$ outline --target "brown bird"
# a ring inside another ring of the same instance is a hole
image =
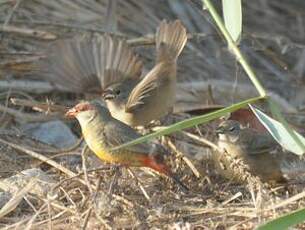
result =
[[[249,128],[242,128],[239,122],[232,120],[228,120],[223,122],[222,122],[216,130],[218,137],[218,145],[221,150],[226,152],[229,156],[238,161],[241,161],[244,165],[248,167],[250,173],[261,178],[262,181],[267,181],[284,182],[286,179],[283,173],[283,167],[289,154],[283,152],[282,148],[277,143],[269,133],[260,133],[253,129]],[[229,179],[234,179],[240,181],[243,175],[241,175],[233,169],[230,160],[227,159],[223,153],[216,152],[214,156],[216,165],[222,174]]]
[[[46,70],[44,76],[56,86],[73,92],[102,94],[105,101],[113,117],[131,126],[144,125],[165,115],[172,109],[175,101],[176,89],[176,79],[177,59],[186,44],[187,38],[186,30],[179,20],[169,23],[162,21],[157,31],[156,38],[156,43],[157,55],[155,67],[141,79],[142,67],[142,62],[129,46],[125,40],[108,35],[102,35],[86,36],[70,39],[58,41],[51,45],[47,51],[47,57],[46,61],[40,62],[40,70]]]
[[[89,148],[102,160],[109,163],[121,164],[121,165],[129,167],[147,167],[152,169],[173,179],[185,193],[189,189],[174,175],[164,161],[164,155],[168,153],[160,144],[144,143],[121,149],[115,150],[111,149],[142,136],[132,128],[116,119],[112,117],[108,109],[96,101],[92,102],[86,102],[80,103],[66,113],[67,117],[76,117],[80,124],[84,138]]]
[[[175,102],[176,92],[176,83],[177,59],[184,47],[187,41],[187,35],[186,30],[179,20],[168,23],[165,20],[161,22],[156,34],[156,46],[157,54],[156,63],[153,69],[149,71],[141,81],[136,83],[128,81],[125,81],[118,84],[112,85],[105,90],[103,97],[111,113],[114,117],[131,126],[145,125],[151,121],[159,118],[165,115],[172,110]]]

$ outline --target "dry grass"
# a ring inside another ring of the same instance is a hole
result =
[[[68,93],[66,89],[58,89],[41,78],[34,65],[35,61],[41,58],[41,50],[51,41],[81,33],[104,32],[107,1],[78,0],[74,1],[61,0],[47,1],[41,0],[0,1],[0,22],[5,26],[1,27],[0,60],[0,97],[1,103],[0,164],[1,190],[14,193],[15,197],[7,199],[5,213],[0,220],[0,227],[4,229],[71,229],[152,228],[189,229],[197,227],[204,229],[252,229],[259,223],[304,206],[304,184],[269,185],[260,183],[256,178],[247,177],[248,182],[240,185],[224,179],[217,174],[209,158],[213,144],[213,123],[159,140],[173,153],[169,162],[173,169],[190,189],[188,194],[183,193],[168,180],[146,169],[121,169],[117,175],[111,167],[98,162],[91,154],[84,167],[81,163],[72,165],[59,159],[64,155],[79,158],[83,148],[75,145],[73,149],[60,150],[20,135],[18,131],[21,124],[29,122],[40,122],[63,118],[60,114],[50,109],[48,114],[39,113],[29,107],[12,105],[8,98],[26,99],[36,106],[37,102],[46,102],[46,98],[60,105],[73,105],[79,99],[92,96]],[[250,97],[255,93],[247,78],[234,61],[214,27],[211,18],[201,10],[199,1],[176,1],[120,0],[117,7],[118,35],[127,37],[129,41],[145,59],[147,69],[151,67],[154,60],[151,35],[163,18],[171,19],[180,18],[189,31],[190,42],[179,60],[179,91],[176,109],[180,113],[171,116],[165,123],[171,123],[199,113],[207,112],[207,107],[218,105],[226,105]],[[305,99],[304,88],[305,36],[304,15],[305,3],[297,1],[260,0],[262,1],[244,1],[244,36],[241,47],[258,74],[262,82],[281,104],[290,122],[304,132],[304,117]],[[10,184],[3,183],[5,179],[22,171],[34,167],[41,169],[46,174],[53,178],[47,185],[35,177],[24,182],[13,191]],[[36,186],[47,189],[37,193]],[[79,132],[73,124],[69,124],[75,132]]]

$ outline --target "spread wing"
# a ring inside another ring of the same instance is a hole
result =
[[[96,63],[96,68],[101,76],[102,76],[101,81],[103,89],[114,83],[121,82],[127,79],[139,79],[141,75],[142,71],[142,67],[143,63],[139,58],[133,51],[133,49],[129,46],[125,40],[113,36],[107,35],[97,37],[97,41],[101,44],[97,53],[97,54],[102,56],[95,59]]]
[[[100,85],[98,77],[94,67],[93,55],[94,49],[93,44],[90,39],[86,39],[80,36],[72,39],[59,40],[51,44],[45,51],[47,58],[39,62],[38,65],[39,70],[42,72],[43,77],[56,85],[56,86],[61,87],[74,92],[88,92],[91,88],[95,88]]]
[[[135,87],[131,92],[128,98],[125,109],[126,112],[131,112],[135,110],[140,109],[145,103],[145,101],[149,100],[149,97],[157,93],[158,88],[162,82],[163,81],[167,79],[169,73],[168,72],[168,68],[166,68],[165,63],[159,63],[149,72],[147,74]]]
[[[58,40],[50,45],[45,52],[47,57],[46,59],[40,62],[38,67],[46,79],[58,86],[73,92],[91,92],[94,87],[95,91],[100,92],[109,85],[127,78],[133,78],[138,79],[141,75],[142,67],[142,63],[139,58],[128,45],[125,40],[108,35],[96,35],[88,36],[78,36],[71,39]]]

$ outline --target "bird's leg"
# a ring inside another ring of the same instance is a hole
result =
[[[95,201],[96,198],[100,188],[101,182],[101,178],[102,180],[101,176],[99,176],[96,184],[96,189],[93,195],[93,200]]]
[[[81,155],[82,159],[82,167],[84,174],[85,181],[87,185],[89,191],[92,196],[92,188],[88,177],[86,163],[86,159],[88,151],[87,152],[88,148],[87,144],[86,143],[84,147],[83,147]]]
[[[95,194],[91,193],[92,200],[90,201],[94,204],[97,197],[98,192],[100,187],[101,182],[101,178],[99,175],[98,179],[95,192],[93,193]],[[94,206],[92,205],[88,210],[88,211],[84,219],[84,223],[82,225],[81,229],[86,229],[87,225],[89,220]]]
[[[118,177],[120,174],[120,166],[116,165],[114,167],[113,165],[114,175],[111,182],[108,190],[108,194],[112,194],[114,186],[116,185]]]

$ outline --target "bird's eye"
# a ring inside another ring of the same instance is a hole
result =
[[[121,91],[119,89],[114,92],[116,93],[114,94],[119,95]]]
[[[230,127],[229,130],[231,132],[235,130],[235,129],[234,125],[233,127]]]

